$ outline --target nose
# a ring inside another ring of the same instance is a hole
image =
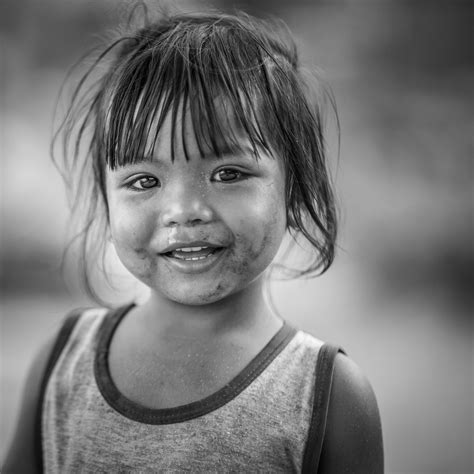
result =
[[[179,180],[175,182],[171,182],[166,185],[161,196],[160,202],[162,207],[161,214],[161,220],[163,225],[169,227],[171,226],[184,225],[192,226],[207,223],[212,221],[214,217],[213,211],[209,203],[205,190],[196,182]]]

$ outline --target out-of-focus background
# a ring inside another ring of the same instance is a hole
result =
[[[473,8],[468,1],[256,0],[237,2],[218,0],[205,4],[223,8],[241,7],[252,13],[282,16],[296,35],[304,62],[319,67],[332,86],[337,100],[342,129],[342,142],[336,184],[342,212],[340,249],[333,268],[316,280],[273,283],[273,297],[280,314],[321,339],[341,344],[368,375],[377,396],[382,417],[387,473],[467,473],[473,471],[472,271],[473,265],[472,225],[472,110],[473,58],[472,26]],[[57,92],[70,65],[120,21],[131,2],[107,0],[3,0],[0,15],[0,37],[4,61],[1,77],[1,291],[1,458],[13,431],[26,370],[36,350],[70,308],[89,304],[85,298],[64,284],[58,271],[66,229],[67,207],[62,183],[48,156],[52,115]],[[175,2],[186,9],[203,10],[204,2]]]

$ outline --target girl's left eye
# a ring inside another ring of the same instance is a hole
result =
[[[236,169],[230,168],[224,168],[219,170],[213,175],[213,179],[218,182],[232,182],[244,179],[246,175],[242,172]]]

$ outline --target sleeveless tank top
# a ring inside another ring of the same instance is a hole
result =
[[[260,353],[231,381],[215,393],[201,400],[182,406],[163,409],[151,409],[134,403],[119,392],[110,375],[107,358],[109,344],[115,329],[133,304],[116,310],[96,309],[83,311],[47,377],[41,403],[41,447],[44,473],[204,472],[265,472],[278,473],[304,472],[303,466],[314,453],[306,452],[314,444],[321,447],[325,421],[329,383],[314,376],[316,365],[328,364],[328,357],[319,357],[324,343],[304,332],[296,330],[286,323]]]

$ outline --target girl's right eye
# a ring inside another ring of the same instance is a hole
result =
[[[127,188],[131,189],[135,191],[145,191],[159,186],[159,180],[152,176],[147,175],[143,175],[136,178],[126,183]]]

